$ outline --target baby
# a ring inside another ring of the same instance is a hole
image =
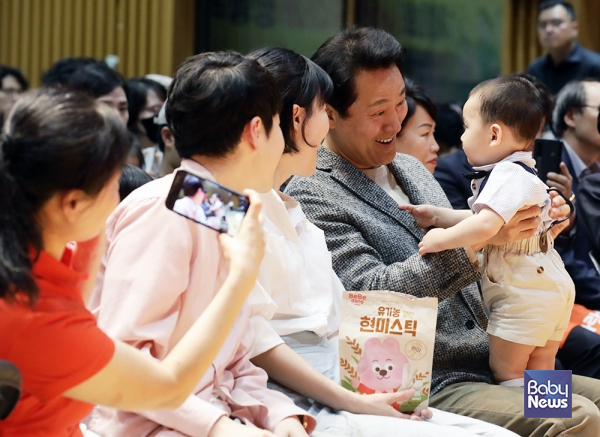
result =
[[[462,137],[463,147],[469,161],[476,171],[472,184],[473,196],[469,200],[470,210],[461,211],[425,205],[408,205],[399,207],[410,212],[421,228],[436,227],[426,234],[419,246],[420,255],[456,248],[471,246],[490,240],[523,206],[537,205],[542,208],[541,222],[534,237],[499,246],[487,245],[484,250],[484,272],[482,280],[483,299],[491,314],[487,330],[490,344],[490,367],[496,380],[502,385],[523,386],[524,370],[553,370],[555,356],[570,316],[574,300],[574,286],[560,257],[553,247],[553,242],[548,230],[553,223],[549,215],[551,204],[547,186],[536,176],[530,148],[540,128],[543,118],[541,96],[532,83],[523,78],[508,76],[485,81],[472,89],[463,111],[465,131]]]

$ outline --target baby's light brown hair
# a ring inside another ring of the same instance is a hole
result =
[[[484,124],[495,123],[499,122],[507,126],[511,131],[515,139],[519,142],[530,144],[534,141],[541,127],[544,117],[544,102],[541,93],[529,80],[516,76],[504,76],[485,81],[476,86],[470,93],[470,97],[479,94],[480,102],[479,113]]]

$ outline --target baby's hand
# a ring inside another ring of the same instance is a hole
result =
[[[431,230],[427,232],[418,246],[419,248],[419,254],[423,256],[429,253],[434,253],[439,252],[445,250],[442,243],[445,230],[437,228]]]
[[[400,205],[397,207],[401,210],[404,210],[410,213],[413,217],[417,223],[419,227],[424,229],[432,226],[436,226],[438,219],[436,207],[431,205]]]

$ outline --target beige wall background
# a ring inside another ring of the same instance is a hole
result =
[[[86,56],[102,59],[110,54],[119,56],[120,61],[117,68],[125,78],[154,73],[172,75],[180,63],[194,52],[195,0],[0,0],[0,63],[20,68],[34,87],[39,85],[42,72],[58,59],[69,56]],[[536,25],[538,0],[505,0],[505,13],[502,56],[502,74],[524,70],[532,60],[543,54],[537,40]],[[575,7],[580,28],[580,41],[584,47],[600,52],[600,0],[571,0]],[[354,0],[347,0],[347,24],[353,23]]]
[[[544,53],[538,42],[536,29],[539,0],[505,0],[505,14],[502,58],[502,74],[509,74],[513,72],[525,70],[530,62]],[[575,9],[576,18],[579,23],[579,40],[584,47],[595,51],[600,52],[600,27],[598,23],[600,19],[600,0],[570,0]]]
[[[195,0],[0,0],[0,63],[16,67],[22,70],[34,87],[39,85],[42,72],[58,59],[69,56],[84,56],[103,59],[110,54],[119,56],[120,60],[117,68],[125,78],[153,73],[172,75],[179,64],[194,51]]]

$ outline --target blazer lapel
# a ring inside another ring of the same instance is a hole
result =
[[[332,178],[349,190],[366,203],[397,221],[410,232],[420,241],[423,236],[423,232],[417,225],[415,221],[409,213],[398,209],[398,204],[379,186],[361,171],[347,161],[330,151],[323,148],[320,155],[325,159],[321,160],[322,164],[326,162],[331,165],[330,169]],[[412,202],[416,204],[415,201],[419,196],[412,196],[408,191],[407,194]],[[394,174],[398,181],[398,176]]]

